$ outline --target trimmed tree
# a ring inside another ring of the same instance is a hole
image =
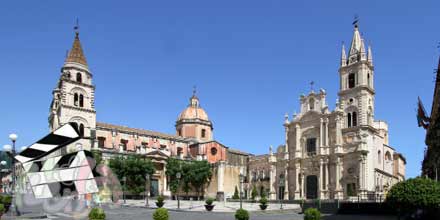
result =
[[[234,194],[232,198],[233,199],[237,200],[238,198],[239,200],[239,193],[238,188],[236,185],[235,188]]]
[[[414,213],[418,209],[423,210],[425,215],[429,215],[431,211],[439,208],[440,202],[440,183],[430,179],[424,178],[419,177],[400,182],[396,184],[391,188],[386,197],[386,202],[394,209],[398,210],[399,214],[407,214]]]
[[[251,198],[254,202],[258,194],[255,184],[252,189],[251,196]]]

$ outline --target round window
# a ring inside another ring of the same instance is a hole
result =
[[[212,155],[216,155],[217,151],[217,149],[213,147],[212,149],[211,147],[211,153]]]

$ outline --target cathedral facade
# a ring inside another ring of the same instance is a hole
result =
[[[257,156],[227,147],[213,138],[214,126],[201,104],[195,90],[190,98],[188,105],[178,116],[175,124],[176,134],[169,134],[96,121],[96,117],[93,75],[88,66],[80,41],[78,32],[76,32],[73,45],[62,68],[60,77],[54,90],[49,116],[49,126],[52,131],[67,123],[74,122],[85,141],[83,144],[87,149],[100,151],[104,160],[119,155],[141,155],[152,160],[156,168],[150,184],[150,196],[160,195],[171,196],[166,174],[166,160],[171,157],[183,160],[206,160],[213,165],[213,176],[204,194],[221,200],[232,197],[235,187],[242,187],[245,196],[249,197],[251,190],[256,187],[260,195],[268,195],[270,199],[345,199],[359,195],[383,194],[395,183],[404,179],[406,159],[388,144],[388,125],[384,121],[376,120],[374,116],[374,68],[371,47],[366,50],[364,41],[355,25],[352,42],[347,56],[344,46],[342,50],[339,72],[340,89],[335,109],[331,110],[327,104],[325,90],[313,91],[300,97],[301,111],[290,119],[286,114],[284,123],[285,133],[285,143],[274,150],[270,147],[269,154]],[[244,181],[240,183],[239,174],[245,175]]]

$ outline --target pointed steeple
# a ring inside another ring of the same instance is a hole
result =
[[[373,58],[372,54],[371,43],[370,42],[368,46],[367,61],[371,64],[369,65],[373,65]]]
[[[72,48],[71,49],[69,52],[65,61],[65,63],[71,62],[74,63],[78,63],[84,65],[84,66],[88,66],[87,63],[86,58],[83,51],[80,41],[79,36],[79,27],[77,23],[75,27],[74,26],[75,32],[75,37]]]
[[[342,46],[341,57],[341,61],[340,66],[342,67],[346,66],[347,62],[347,58],[345,49],[345,45],[343,41]]]
[[[355,23],[353,36],[349,52],[349,57],[351,57],[355,55],[357,56],[357,54],[360,50],[361,48],[362,40],[361,36],[359,32],[358,25],[356,24]]]
[[[364,39],[361,39],[360,54],[360,60],[365,61],[367,60],[366,51],[365,46]]]

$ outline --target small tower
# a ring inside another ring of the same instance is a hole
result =
[[[342,51],[341,62],[339,70],[340,79],[339,104],[345,115],[345,127],[351,127],[367,125],[372,125],[373,121],[374,107],[374,96],[375,94],[373,81],[374,75],[374,69],[372,61],[372,52],[370,46],[367,53],[364,40],[359,31],[359,27],[357,21],[355,21],[353,35],[347,61],[344,61],[345,50],[343,45]]]
[[[75,36],[73,44],[66,58],[63,66],[61,69],[61,74],[55,89],[53,91],[53,100],[50,107],[49,118],[49,126],[51,131],[52,131],[65,124],[71,122],[75,122],[79,131],[84,137],[94,137],[96,125],[96,113],[94,103],[94,99],[95,87],[92,82],[92,74],[88,66],[79,37],[79,28],[77,24],[75,27]]]
[[[177,120],[175,125],[177,134],[179,136],[185,137],[192,138],[197,142],[202,142],[209,141],[213,140],[213,127],[212,123],[209,119],[207,114],[204,109],[200,107],[199,99],[196,95],[196,89],[194,88],[188,107],[181,112]]]

